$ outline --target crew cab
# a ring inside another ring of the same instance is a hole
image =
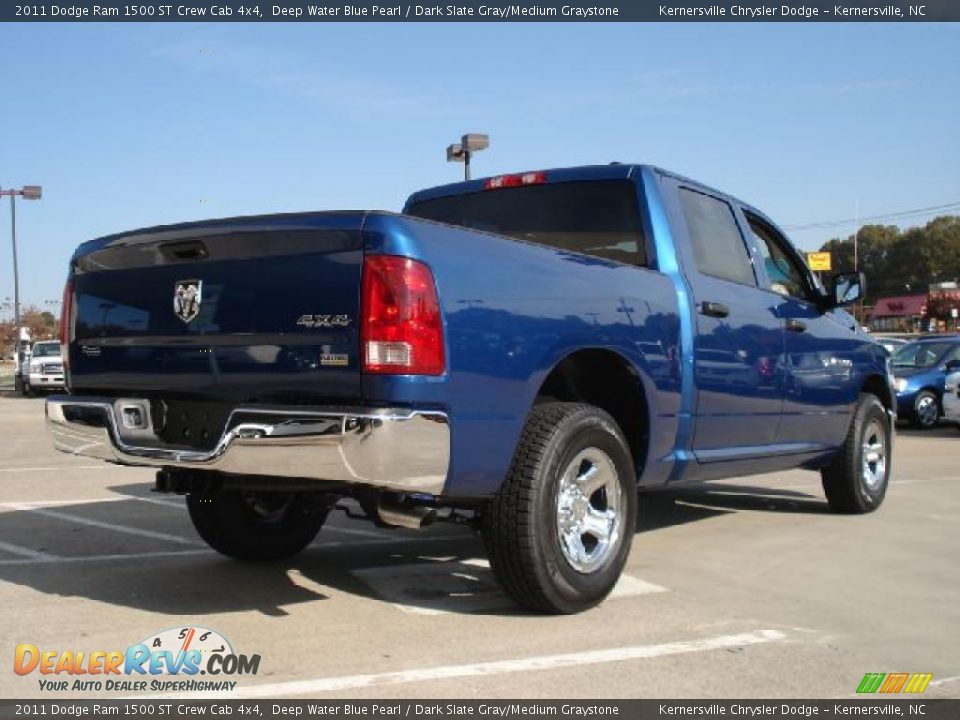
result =
[[[200,536],[220,553],[246,560],[277,560],[307,547],[338,500],[353,497],[371,520],[385,526],[421,527],[436,518],[470,518],[481,531],[495,575],[515,601],[534,610],[567,614],[592,607],[609,594],[628,558],[641,494],[686,483],[797,468],[821,472],[827,503],[839,513],[866,513],[881,506],[890,479],[895,397],[885,352],[839,307],[858,300],[865,286],[862,273],[839,275],[824,291],[781,230],[763,212],[720,191],[652,166],[618,164],[511,174],[433,188],[412,194],[402,212],[320,212],[235,218],[138,230],[83,243],[70,261],[62,335],[70,394],[47,399],[47,423],[55,445],[65,452],[158,469],[156,490],[186,494],[189,513]]]

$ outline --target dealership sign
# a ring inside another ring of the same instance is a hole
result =
[[[832,260],[830,252],[807,252],[807,261],[811,270],[816,271],[830,271],[832,268]]]

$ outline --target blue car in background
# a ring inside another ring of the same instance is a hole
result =
[[[936,426],[942,413],[942,404],[946,375],[950,372],[960,369],[960,336],[924,338],[907,344],[894,353],[891,361],[897,394],[898,417],[909,420],[916,427],[927,429]]]

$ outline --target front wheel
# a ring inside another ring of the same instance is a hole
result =
[[[614,419],[601,409],[584,404],[551,402],[535,405],[530,413],[509,475],[483,514],[483,537],[493,572],[508,594],[522,606],[538,611],[567,614],[583,611],[600,603],[613,589],[627,560],[636,523],[637,491],[633,462],[627,442]]]
[[[829,505],[836,512],[860,514],[870,512],[878,508],[883,502],[890,478],[892,454],[892,425],[888,413],[877,397],[871,394],[862,394],[859,399],[842,449],[831,465],[821,471],[823,488]]]
[[[932,429],[938,424],[940,415],[940,406],[938,398],[936,394],[929,390],[923,390],[917,394],[914,403],[913,424],[920,429]]]
[[[222,490],[213,494],[192,493],[187,496],[187,505],[190,517],[199,535],[212,548],[223,554],[240,560],[263,561],[284,559],[299,553],[314,539],[326,519],[329,509],[328,497],[318,493],[258,493],[235,490]]]

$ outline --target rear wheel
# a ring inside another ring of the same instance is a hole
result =
[[[198,533],[209,546],[223,554],[240,560],[261,561],[285,559],[299,553],[312,541],[324,523],[329,510],[328,496],[318,493],[258,493],[235,490],[222,490],[213,494],[192,493],[186,497],[189,515]]]
[[[913,423],[916,427],[923,429],[930,429],[934,427],[938,424],[940,415],[940,405],[938,397],[933,391],[927,390],[923,390],[917,394],[914,402]]]
[[[877,397],[871,394],[861,394],[848,433],[841,451],[829,467],[821,471],[824,491],[831,509],[843,513],[866,513],[877,509],[883,502],[891,474],[892,428],[888,413]]]
[[[575,613],[600,603],[615,586],[629,553],[636,522],[637,490],[631,454],[619,426],[606,412],[585,404],[550,402],[534,406],[520,441],[509,476],[483,515],[483,536],[492,569],[503,587],[518,603],[530,609],[554,613]]]

